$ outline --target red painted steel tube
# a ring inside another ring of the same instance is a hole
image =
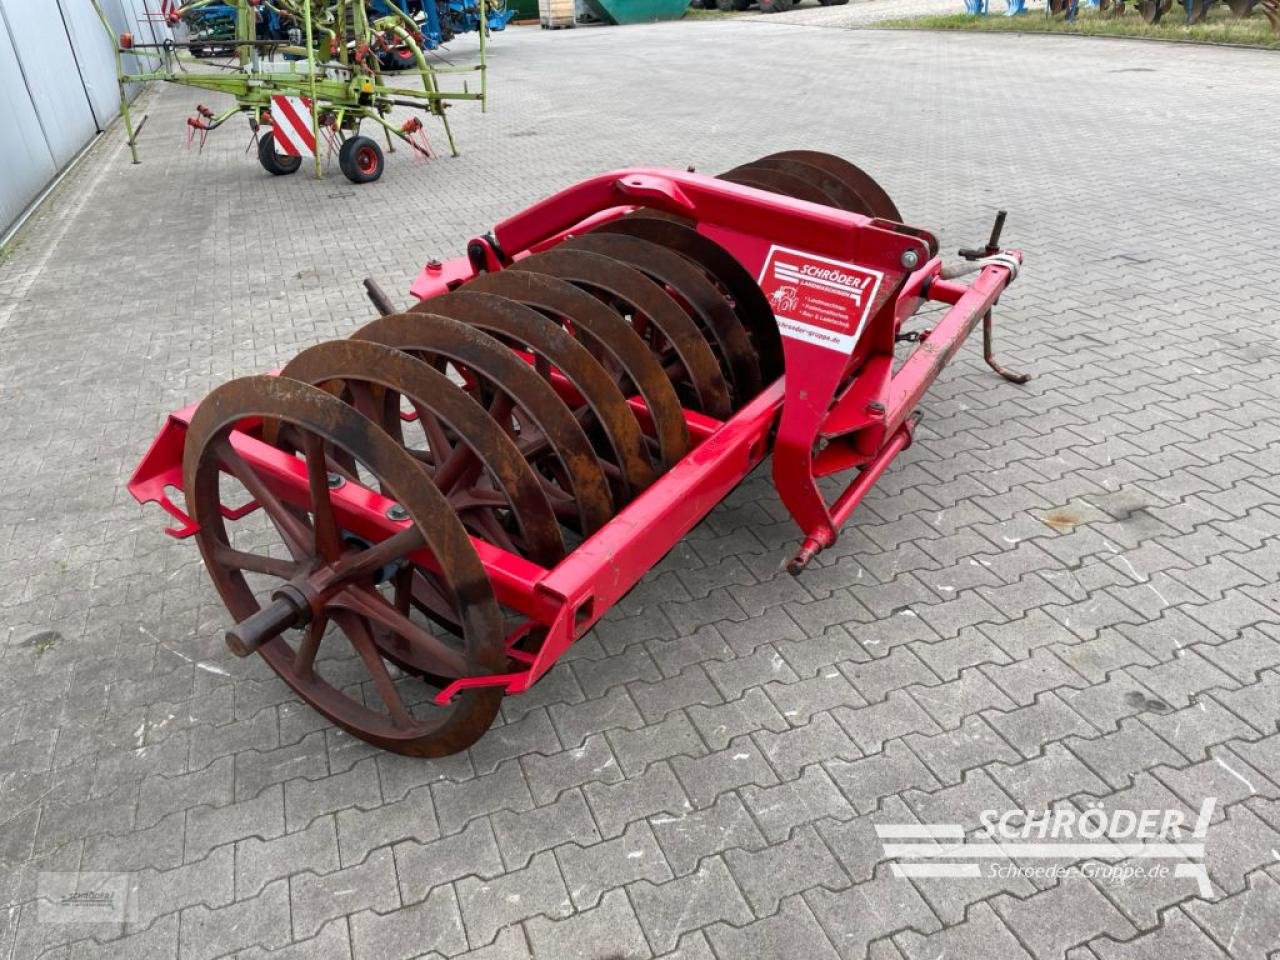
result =
[[[830,509],[832,527],[837,530],[848,520],[854,510],[897,455],[912,442],[912,421],[902,425],[871,462],[862,469],[854,480],[840,495]],[[819,528],[805,539],[800,549],[788,565],[788,571],[793,575],[798,575],[821,550],[831,545],[834,539],[825,528]]]
[[[559,192],[496,225],[492,234],[508,256],[530,249],[599,213],[619,206],[634,205],[667,211],[749,235],[766,234],[770,243],[800,248],[832,258],[878,268],[897,268],[904,254],[911,251],[921,263],[929,258],[928,244],[921,238],[878,227],[879,221],[857,214],[760,190],[705,175],[650,168],[634,168],[598,175]]]
[[[993,305],[1010,281],[1011,272],[1008,266],[993,263],[983,268],[969,287],[938,280],[928,288],[928,298],[949,302],[952,295],[958,293],[953,306],[929,335],[915,350],[891,380],[887,393],[886,412],[886,432],[893,432],[910,416],[929,387],[982,317]]]

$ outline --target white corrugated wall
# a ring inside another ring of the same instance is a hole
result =
[[[118,93],[111,42],[89,0],[0,0],[0,164],[0,236],[47,186],[118,113]],[[142,43],[163,30],[147,17],[158,9],[160,0],[100,0],[115,32],[129,31]],[[136,58],[128,57],[124,69],[137,70]]]

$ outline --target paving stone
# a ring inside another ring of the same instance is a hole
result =
[[[352,956],[351,938],[347,920],[342,918],[327,923],[315,937],[273,950],[250,948],[237,954],[237,960],[348,960]]]
[[[487,819],[479,819],[471,822],[462,832],[426,843],[407,841],[394,845],[394,850],[402,902],[417,903],[439,886],[473,874],[482,877],[496,877],[504,870],[493,829]]]
[[[1026,757],[1035,757],[1050,743],[1072,734],[1084,737],[1096,736],[1098,732],[1090,724],[1068,707],[1057,694],[1050,692],[1042,695],[1032,704],[1007,712],[989,711],[982,714],[1003,739]]]
[[[856,885],[872,880],[878,867],[886,858],[884,842],[877,832],[878,825],[915,825],[918,819],[901,799],[895,796],[886,799],[880,808],[867,814],[845,820],[821,819],[816,822],[818,833]]]
[[[381,805],[382,799],[375,760],[371,758],[357,764],[347,773],[332,775],[321,781],[297,779],[289,781],[284,785],[285,812],[287,825],[290,832],[303,828],[315,817],[334,812],[348,807],[359,806],[365,809]]]
[[[660,954],[673,950],[683,933],[698,929],[721,919],[738,927],[754,919],[723,860],[718,857],[706,858],[695,873],[656,886],[646,881],[635,882],[627,887],[638,918],[650,945]]]
[[[969,717],[960,727],[930,736],[911,734],[903,739],[912,750],[945,785],[958,783],[965,771],[995,761],[1012,764],[1019,760],[1018,754],[980,717]]]
[[[221,807],[198,806],[187,813],[185,858],[188,863],[201,858],[209,851],[218,846],[252,837],[268,840],[281,836],[285,831],[285,801],[283,789],[278,786],[268,788],[254,799]]]
[[[202,804],[220,806],[231,803],[233,798],[231,758],[225,757],[196,772],[173,777],[155,776],[144,780],[139,788],[137,798],[137,827],[144,828],[151,826],[170,813]]]
[[[839,956],[806,903],[798,896],[785,901],[777,915],[751,923],[739,929],[722,924],[711,926],[706,933],[718,955],[746,960],[765,960],[787,956],[811,958],[815,960],[835,959]]]
[[[1135,773],[1159,763],[1172,766],[1185,762],[1175,750],[1135,719],[1122,721],[1117,731],[1091,739],[1068,737],[1062,742],[1100,777],[1113,787],[1124,788]]]
[[[581,791],[577,789],[569,789],[556,802],[524,813],[501,812],[493,815],[491,820],[499,848],[509,869],[519,869],[525,866],[533,854],[551,849],[559,844],[571,841],[583,846],[599,841],[600,837]]]
[[[672,712],[696,704],[711,706],[723,702],[724,698],[718,693],[701,666],[695,665],[686,669],[678,676],[654,683],[639,682],[627,685],[627,689],[647,724],[658,722]]]
[[[202,904],[211,908],[223,907],[236,899],[234,870],[235,850],[229,845],[213,851],[206,857],[194,863],[164,871],[142,870],[132,878],[130,897],[136,898],[138,922],[147,925],[156,918],[175,913],[183,908]]]
[[[753,738],[783,781],[794,780],[805,767],[822,760],[833,759],[854,760],[863,754],[829,713],[820,713],[813,716],[807,726],[795,728],[780,734],[764,731],[757,732]]]
[[[1136,936],[1137,931],[1116,909],[1090,881],[1078,875],[1067,875],[1055,886],[1023,900],[1007,896],[996,897],[991,904],[998,916],[1036,960],[1064,957],[1068,948],[1105,935],[1119,941]]]
[[[840,892],[834,892],[820,888],[807,893],[804,898],[844,960],[864,960],[872,941],[901,930],[932,931],[940,928],[939,921],[908,880],[894,877],[883,867],[873,880],[858,884]]]
[[[683,876],[694,871],[703,857],[738,847],[759,849],[767,844],[739,796],[730,793],[722,796],[710,807],[677,815],[660,814],[649,818],[649,823],[667,861],[675,876]]]
[[[535,754],[523,756],[520,762],[535,805],[543,805],[552,801],[564,790],[596,781],[607,783],[615,783],[624,779],[624,774],[605,737],[598,734],[587,738],[581,746],[550,756]]]
[[[573,661],[572,669],[587,699],[592,700],[605,695],[611,689],[636,681],[657,682],[663,675],[645,647],[641,645],[635,645],[621,652],[597,661],[579,658]]]
[[[516,761],[508,761],[500,766],[495,773],[459,783],[441,782],[432,785],[431,792],[441,833],[446,836],[455,833],[476,817],[502,810],[519,812],[531,809],[534,804],[520,767]]]
[[[789,839],[758,851],[732,849],[724,854],[724,858],[757,917],[766,917],[776,912],[781,898],[820,886],[834,891],[849,886],[850,881],[843,869],[812,826],[804,826],[797,829]]]
[[[554,754],[560,752],[563,748],[552,726],[550,718],[545,709],[539,708],[527,713],[520,719],[489,730],[481,740],[470,749],[474,769],[479,776],[492,773],[504,762],[529,753]]]
[[[916,930],[899,934],[894,938],[908,960],[921,960],[949,956],[959,957],[988,955],[1015,960],[1027,960],[1031,957],[987,904],[978,904],[963,922],[923,937]]]
[[[685,713],[677,711],[659,723],[650,725],[638,731],[615,729],[606,735],[625,775],[630,776],[640,773],[653,761],[677,756],[698,757],[703,756],[708,752],[702,740]]]
[[[940,785],[933,773],[900,739],[886,743],[883,752],[848,763],[833,761],[824,765],[843,793],[860,813],[866,813],[876,808],[880,800],[911,787],[927,791],[939,789]]]
[[[235,843],[235,897],[241,900],[257,896],[266,885],[274,880],[286,878],[290,873],[306,870],[319,874],[329,873],[339,868],[339,837],[332,817],[323,817],[315,820],[304,830],[272,840],[251,837]]]
[[[161,918],[142,931],[128,934],[119,939],[105,943],[92,939],[81,940],[71,945],[69,951],[63,955],[75,960],[165,960],[178,956],[179,930],[179,915],[175,913],[169,916]]]
[[[216,909],[200,906],[190,907],[181,911],[180,956],[206,960],[253,946],[275,948],[288,944],[290,927],[288,885],[284,880],[269,885],[256,897]]]
[[[686,713],[704,740],[712,750],[724,749],[730,741],[743,734],[763,729],[778,732],[788,729],[789,724],[761,689],[748,690],[739,700],[711,707],[696,705],[689,707]]]
[[[1198,900],[1189,901],[1181,907],[1230,956],[1264,956],[1280,942],[1280,882],[1264,872],[1256,872],[1247,877],[1247,889],[1211,903]]]
[[[799,778],[771,787],[762,788],[750,786],[739,789],[749,810],[770,842],[777,842],[787,836],[794,827],[826,818],[848,819],[857,812],[836,786],[829,774],[819,765],[807,767]]]
[[[617,690],[599,699],[571,705],[553,705],[549,710],[551,718],[560,736],[561,741],[569,750],[578,747],[591,735],[615,728],[640,729],[645,722],[631,697],[625,691]]]
[[[501,928],[511,923],[544,914],[551,917],[563,917],[573,913],[573,908],[554,856],[549,851],[534,856],[526,868],[512,871],[492,880],[484,881],[470,876],[456,883],[457,895],[469,941],[481,944],[490,942]]]
[[[865,754],[874,754],[883,749],[885,742],[913,732],[927,734],[940,732],[939,726],[920,704],[905,691],[893,691],[880,703],[854,709],[836,709],[832,714]]]
[[[536,916],[525,923],[534,957],[559,958],[566,960],[596,960],[602,947],[609,951],[609,956],[624,960],[653,957],[625,891],[616,890],[604,895],[598,907],[558,921]]]
[[[299,873],[290,878],[290,906],[294,939],[311,939],[329,920],[366,909],[385,914],[401,906],[394,858],[390,847],[373,852],[363,863],[319,876],[309,872]]]
[[[628,826],[622,836],[584,848],[570,843],[556,849],[557,859],[574,904],[580,910],[594,907],[603,891],[643,879],[657,885],[672,878],[673,874],[648,822],[642,820]]]
[[[1046,745],[1042,756],[1011,765],[994,763],[986,768],[999,785],[1025,809],[1049,809],[1057,801],[1079,793],[1102,795],[1108,792],[1108,786],[1077,758],[1059,743]]]
[[[677,815],[693,808],[683,788],[669,764],[661,761],[650,766],[643,775],[615,784],[590,783],[583,789],[600,832],[607,839],[619,836],[629,822],[654,814],[664,812]]]
[[[1161,927],[1132,941],[1121,943],[1101,939],[1090,946],[1101,960],[1165,960],[1170,957],[1194,957],[1198,960],[1224,960],[1227,956],[1185,915],[1176,911],[1170,913]]]
[[[309,779],[329,774],[326,743],[322,730],[307,735],[297,742],[268,751],[251,750],[240,753],[234,758],[236,789],[236,800],[246,800],[257,796],[268,786],[301,777]]]
[[[354,956],[370,956],[388,960],[406,960],[434,950],[449,956],[466,951],[468,945],[456,897],[452,887],[446,886],[434,890],[426,899],[397,911],[383,915],[368,911],[356,914],[349,919]]]
[[[935,686],[916,685],[910,688],[910,693],[942,730],[955,729],[967,717],[987,709],[1013,710],[1015,703],[979,669],[972,668],[962,672],[959,679]]]
[[[372,810],[364,810],[357,807],[339,811],[336,816],[338,842],[342,865],[349,866],[362,862],[371,850],[399,841],[409,839],[423,843],[433,840],[439,836],[429,789],[425,786],[411,790],[404,799],[387,803]]]
[[[962,630],[956,637],[931,643],[918,643],[902,648],[895,648],[885,660],[872,662],[888,664],[898,654],[900,662],[893,674],[895,680],[902,675],[905,681],[901,686],[913,683],[929,686],[958,679],[962,670],[980,664],[1009,662],[1009,656],[996,644],[976,628]],[[851,676],[855,684],[866,695],[856,678]],[[868,696],[869,701],[874,702],[876,698]],[[869,665],[857,665],[861,668]]]
[[[779,782],[778,778],[760,750],[749,737],[742,737],[731,742],[726,749],[695,759],[679,757],[672,760],[671,765],[693,805],[699,808],[709,806],[722,792],[749,784],[765,786]]]

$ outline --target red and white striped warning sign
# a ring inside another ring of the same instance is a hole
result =
[[[273,139],[277,152],[285,155],[310,157],[315,155],[316,142],[312,127],[311,102],[303,97],[280,95],[273,95],[271,110],[273,122]]]

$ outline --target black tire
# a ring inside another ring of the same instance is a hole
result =
[[[759,6],[762,12],[770,14],[790,11],[795,5],[795,0],[759,0]]]
[[[259,137],[258,146],[258,157],[263,168],[275,176],[281,176],[296,173],[301,166],[302,158],[297,156],[279,155],[274,148],[274,137],[272,132],[266,132]]]
[[[346,177],[353,183],[360,184],[376,181],[382,174],[385,163],[382,150],[373,139],[363,136],[355,136],[344,141],[339,152],[339,166]]]

